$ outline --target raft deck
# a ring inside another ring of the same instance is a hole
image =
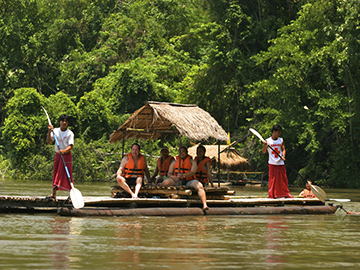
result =
[[[107,216],[112,215],[118,216],[131,215],[190,215],[207,214],[207,215],[260,214],[327,214],[335,212],[337,207],[330,205],[326,205],[318,199],[302,198],[282,198],[274,199],[254,197],[238,197],[233,196],[235,193],[227,188],[206,188],[207,198],[207,203],[211,210],[204,212],[202,209],[202,204],[195,190],[184,187],[168,187],[164,188],[156,187],[142,187],[139,196],[142,197],[138,199],[126,198],[130,195],[125,193],[118,187],[114,187],[111,191],[111,197],[84,197],[85,208],[79,209],[73,209],[71,202],[67,197],[59,197],[55,200],[46,198],[39,196],[32,197],[28,196],[0,196],[0,213],[37,213],[41,212],[56,213],[63,215],[86,216],[103,215]]]
[[[172,199],[150,198],[135,199],[127,198],[95,197],[84,197],[85,207],[82,209],[73,209],[71,202],[65,197],[59,197],[55,200],[50,200],[43,197],[15,196],[0,196],[0,213],[36,213],[40,212],[57,213],[64,215],[100,215],[101,211],[105,211],[105,215],[124,215],[127,213],[130,215],[155,215],[154,210],[159,215],[169,215],[169,211],[178,215],[196,214],[198,210],[202,213],[200,200],[188,199]],[[208,214],[225,215],[238,213],[246,213],[250,214],[257,213],[269,214],[274,213],[285,214],[289,214],[297,212],[302,213],[317,211],[328,213],[329,209],[333,210],[317,199],[290,198],[286,199],[251,198],[235,199],[231,199],[225,200],[206,200],[211,210]]]

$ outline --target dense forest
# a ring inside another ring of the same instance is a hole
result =
[[[250,161],[254,171],[267,171],[267,157],[261,153],[261,143],[248,131],[250,127],[256,128],[264,137],[271,136],[271,126],[278,122],[284,127],[283,134],[287,151],[287,162],[293,170],[288,169],[290,183],[302,184],[298,174],[319,184],[341,188],[360,188],[360,156],[359,151],[360,111],[360,3],[354,0],[118,0],[0,0],[0,134],[0,177],[8,179],[51,180],[54,151],[53,145],[46,145],[47,119],[40,106],[45,106],[55,126],[59,115],[65,113],[72,116],[70,127],[75,132],[74,161],[74,178],[78,181],[112,181],[121,159],[121,145],[108,143],[109,135],[148,100],[189,104],[196,104],[211,114],[231,135],[231,140],[236,142],[235,147]],[[140,141],[144,154],[159,156],[160,141]],[[166,143],[175,154],[177,140],[169,138]],[[133,141],[129,140],[126,144],[127,150]]]

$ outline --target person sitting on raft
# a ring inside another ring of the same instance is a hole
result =
[[[169,151],[168,147],[164,146],[160,151],[161,157],[157,159],[157,162],[155,171],[151,177],[150,182],[155,182],[155,185],[157,185],[161,186],[163,181],[168,178],[167,176],[170,164],[174,160],[174,156],[169,155]],[[158,178],[155,177],[159,174]]]
[[[117,172],[117,181],[122,189],[129,193],[133,199],[137,199],[141,187],[143,182],[144,172],[148,180],[150,179],[150,175],[146,160],[144,156],[140,152],[140,144],[134,143],[131,148],[131,153],[128,153],[122,160],[119,168]],[[132,192],[131,187],[135,186],[135,192]]]
[[[197,164],[197,170],[195,175],[196,179],[204,185],[210,182],[208,181],[210,180],[211,187],[214,187],[211,171],[211,164],[212,160],[208,157],[205,156],[206,150],[206,149],[203,145],[199,145],[197,148],[197,156],[195,157],[195,161]]]
[[[175,160],[170,164],[168,175],[169,178],[163,181],[163,186],[175,186],[179,181],[183,186],[183,183],[187,187],[192,187],[197,191],[201,201],[203,205],[203,210],[209,210],[206,200],[206,194],[202,184],[197,180],[196,180],[194,176],[196,172],[197,168],[197,164],[188,153],[187,147],[181,147],[180,152],[180,165],[179,162],[179,156],[177,156]]]
[[[306,189],[305,189],[298,195],[303,197],[306,198],[316,198],[315,194],[312,192],[311,187],[308,182],[310,182],[310,184],[313,184],[312,181],[308,181],[307,183],[306,181],[305,187],[306,185]]]

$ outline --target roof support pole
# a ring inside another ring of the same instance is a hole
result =
[[[217,175],[218,179],[218,187],[220,187],[220,141],[218,141],[218,167],[217,165],[218,169],[218,177]]]
[[[122,158],[124,158],[125,154],[125,149],[124,151],[125,145],[125,132],[123,133],[122,144]]]
[[[180,174],[181,168],[181,151],[182,143],[181,138],[182,140],[182,136],[183,135],[179,134],[179,167],[178,174]],[[176,184],[177,188],[179,186],[181,186],[181,180],[179,179]]]

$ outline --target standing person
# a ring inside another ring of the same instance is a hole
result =
[[[140,144],[134,143],[131,148],[131,153],[128,153],[122,160],[119,168],[117,172],[117,181],[122,188],[131,195],[133,199],[138,199],[138,194],[143,182],[144,172],[148,180],[150,179],[150,175],[146,160],[144,156],[140,152]],[[135,186],[135,193],[131,190],[130,186]]]
[[[169,151],[168,147],[164,146],[161,150],[160,152],[162,157],[158,158],[156,166],[155,171],[151,177],[150,182],[155,182],[155,184],[163,185],[162,184],[163,180],[167,179],[168,178],[167,176],[170,164],[171,164],[174,159],[174,157],[170,155],[169,156]],[[155,177],[159,174],[159,177]]]
[[[212,188],[214,186],[211,171],[211,163],[212,161],[209,157],[205,156],[206,150],[206,149],[203,145],[199,145],[197,148],[197,156],[195,157],[195,161],[197,164],[197,170],[195,176],[198,181],[200,181],[203,185],[210,182]]]
[[[306,187],[306,189],[305,189],[298,195],[303,197],[306,198],[316,198],[315,194],[312,192],[311,187],[308,182],[310,182],[310,184],[313,184],[312,181],[308,180],[305,185]]]
[[[283,197],[288,198],[293,198],[289,191],[288,186],[288,180],[286,172],[285,163],[284,164],[286,152],[283,138],[280,138],[281,133],[282,129],[281,125],[275,124],[272,129],[272,136],[267,139],[263,142],[264,144],[262,151],[264,153],[268,152],[269,156],[268,162],[269,166],[269,191],[268,189],[269,198],[279,198]],[[276,152],[276,153],[269,147],[267,146],[271,146]],[[279,155],[275,154],[278,153]]]
[[[54,128],[53,125],[48,125],[47,143],[50,144],[54,141],[53,131],[59,143],[59,148],[55,143],[55,157],[53,171],[53,184],[52,186],[53,190],[51,195],[46,197],[56,199],[57,190],[63,190],[70,191],[71,189],[70,183],[66,172],[65,167],[61,158],[61,154],[62,154],[69,172],[72,181],[73,180],[72,173],[72,159],[71,150],[73,149],[74,141],[74,135],[72,131],[68,129],[69,122],[70,116],[63,114],[59,116],[59,128]]]
[[[185,147],[181,147],[180,152],[180,158],[178,155],[176,158],[170,165],[168,175],[168,179],[164,180],[163,185],[166,186],[175,186],[178,181],[181,181],[181,183],[186,185],[186,187],[192,187],[197,191],[201,201],[203,205],[203,210],[209,210],[206,200],[206,194],[202,184],[197,180],[196,180],[194,176],[196,172],[197,168],[197,164],[188,153],[187,148]],[[179,169],[179,157],[181,162]]]

